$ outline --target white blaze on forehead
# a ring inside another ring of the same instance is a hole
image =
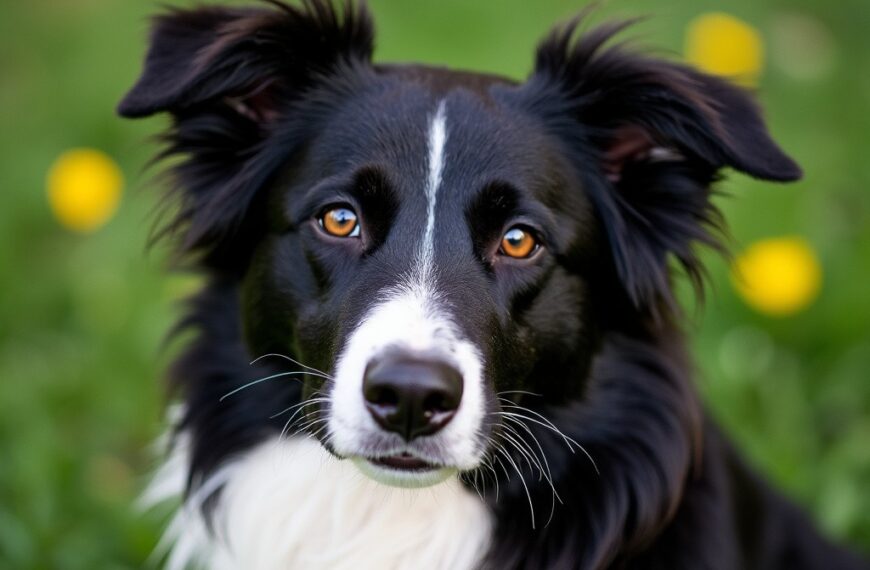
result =
[[[443,100],[439,104],[435,114],[430,121],[428,132],[428,176],[425,188],[427,203],[427,222],[419,256],[421,267],[420,277],[431,278],[434,260],[434,233],[437,198],[437,193],[441,183],[443,173],[446,143],[447,139],[446,118],[446,106]]]

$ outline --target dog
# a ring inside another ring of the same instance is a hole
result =
[[[159,234],[173,239],[179,259],[200,271],[206,280],[177,329],[196,333],[169,373],[182,403],[173,431],[172,454],[146,496],[151,503],[182,494],[184,502],[167,531],[163,550],[168,568],[262,569],[315,568],[852,569],[870,565],[819,536],[803,513],[765,485],[740,458],[698,401],[671,281],[677,265],[702,289],[701,244],[721,248],[723,223],[710,194],[724,167],[777,183],[797,180],[802,172],[769,136],[758,107],[741,88],[685,66],[642,54],[612,39],[630,23],[613,23],[579,33],[583,16],[556,28],[537,48],[533,71],[526,81],[436,67],[372,63],[373,21],[364,7],[314,0],[291,5],[275,0],[259,6],[173,9],[155,19],[142,75],[119,105],[121,116],[135,118],[166,112],[171,118],[161,156],[172,160],[170,202],[178,209]]]

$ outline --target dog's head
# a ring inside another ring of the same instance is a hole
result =
[[[300,9],[279,4],[263,9],[201,9],[174,12],[157,19],[143,76],[121,104],[120,113],[133,118],[166,111],[172,115],[168,154],[185,157],[175,168],[181,210],[172,225],[183,253],[192,255],[214,282],[229,283],[237,292],[243,343],[252,359],[272,352],[295,359],[305,389],[270,402],[276,412],[300,400],[306,404],[290,411],[336,455],[354,460],[368,476],[393,484],[421,487],[482,465],[496,436],[512,438],[514,415],[545,426],[550,421],[514,404],[527,391],[553,406],[583,398],[590,365],[608,331],[660,326],[673,313],[668,264],[674,258],[695,278],[701,270],[692,244],[713,241],[710,231],[718,219],[708,189],[721,167],[731,167],[761,179],[796,180],[800,170],[770,139],[754,102],[737,87],[675,64],[604,45],[621,26],[599,28],[574,39],[574,25],[558,29],[539,46],[534,71],[523,84],[491,76],[415,66],[384,66],[371,64],[373,32],[367,13],[311,0]],[[199,401],[218,415],[220,404]]]

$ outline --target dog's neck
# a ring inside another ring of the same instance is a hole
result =
[[[320,444],[305,438],[274,439],[268,441],[215,472],[200,488],[203,495],[220,486],[220,499],[208,523],[200,512],[197,494],[190,498],[171,526],[165,541],[171,545],[168,568],[172,570],[200,565],[215,570],[250,568],[261,570],[311,569],[412,568],[455,569],[476,567],[488,549],[493,524],[484,502],[455,479],[427,489],[403,489],[384,486],[365,478],[353,465],[330,456]],[[182,482],[184,478],[166,471],[158,480]]]

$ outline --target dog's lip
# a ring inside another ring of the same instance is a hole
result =
[[[403,471],[427,471],[439,469],[440,465],[434,464],[407,452],[402,452],[393,455],[371,458],[367,458],[368,461],[377,466]]]
[[[352,456],[352,460],[363,473],[376,482],[390,486],[404,488],[423,488],[442,483],[458,472],[458,469],[423,458],[411,451],[402,450],[388,453]]]

